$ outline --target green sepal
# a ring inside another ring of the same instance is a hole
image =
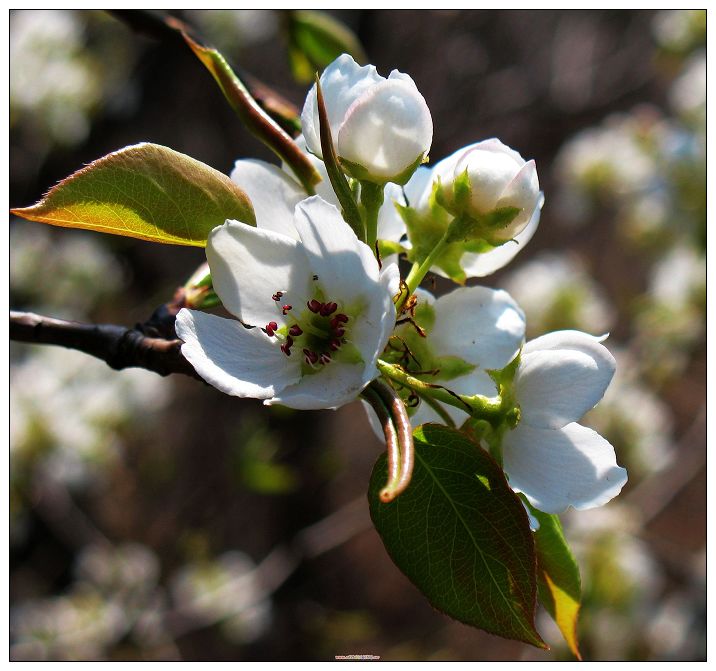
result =
[[[415,161],[397,175],[389,177],[375,176],[368,172],[363,166],[339,156],[340,162],[346,172],[354,178],[362,182],[370,182],[376,184],[384,185],[388,183],[394,183],[400,185],[404,185],[408,182],[419,166],[426,161],[425,156],[420,155]]]
[[[506,228],[520,212],[520,208],[512,207],[503,207],[494,210],[488,214],[477,217],[463,214],[456,216],[449,226],[447,234],[447,243],[460,243],[474,241],[484,241],[495,247],[507,242],[495,237],[495,232]]]
[[[315,79],[316,85],[316,97],[319,120],[319,127],[322,156],[331,185],[340,203],[344,219],[352,228],[359,240],[365,241],[366,237],[365,225],[362,218],[351,187],[339,164],[334,145],[329,121],[319,77],[316,75]]]

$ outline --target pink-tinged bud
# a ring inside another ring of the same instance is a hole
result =
[[[294,324],[289,330],[289,335],[295,337],[301,336],[303,332],[302,330],[298,324]]]
[[[323,304],[320,310],[320,314],[323,316],[328,316],[335,312],[338,306],[336,302],[332,302]]]
[[[283,305],[282,308],[282,314],[285,315],[292,309],[292,305]]]
[[[314,313],[319,313],[323,305],[322,303],[315,299],[313,299],[307,302],[307,306],[310,311]]]
[[[318,354],[304,347],[303,352],[305,356],[306,363],[313,365],[317,363],[319,359]]]
[[[274,321],[272,321],[267,324],[265,328],[266,332],[269,337],[273,337],[275,333],[275,332],[278,328],[278,324]]]

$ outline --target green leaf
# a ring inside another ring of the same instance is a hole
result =
[[[540,601],[554,620],[573,654],[581,660],[576,629],[581,599],[581,583],[579,567],[566,542],[560,521],[558,516],[544,513],[530,506],[530,510],[540,523],[540,528],[535,534],[537,557],[538,594]]]
[[[80,228],[160,242],[186,245],[205,246],[207,238],[212,229],[224,223],[226,219],[235,219],[255,226],[253,207],[246,194],[225,175],[192,158],[160,145],[144,143],[127,147],[94,161],[57,184],[36,204],[30,207],[11,210],[13,214],[31,220],[63,227]]]
[[[393,561],[427,597],[435,608],[462,622],[501,636],[519,640],[543,648],[547,647],[533,625],[536,602],[535,550],[527,516],[520,500],[509,487],[502,471],[480,447],[459,431],[438,425],[426,424],[415,430],[415,464],[411,485],[394,501],[385,505],[379,500],[378,493],[386,481],[387,469],[385,454],[380,458],[373,469],[369,490],[371,517]]]
[[[223,56],[215,49],[204,46],[198,43],[179,27],[182,36],[197,57],[201,61],[217,82],[227,100],[250,132],[279,156],[290,167],[309,195],[313,195],[315,191],[314,187],[322,178],[307,156],[288,133],[282,129],[256,101],[243,82],[239,79]]]
[[[289,52],[294,76],[302,83],[311,83],[317,70],[321,71],[343,53],[349,53],[359,64],[366,63],[366,57],[357,36],[344,25],[326,13],[308,10],[288,11],[288,22]]]

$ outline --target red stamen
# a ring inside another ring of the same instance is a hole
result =
[[[283,305],[282,308],[282,314],[285,315],[292,309],[292,305]]]
[[[327,353],[322,353],[320,357],[319,362],[323,365],[325,365],[331,361],[331,355]]]
[[[275,333],[275,332],[278,328],[278,324],[274,321],[272,321],[267,324],[265,328],[266,332],[269,337],[273,337]]]
[[[323,304],[316,300],[317,299],[313,299],[307,302],[307,308],[314,313],[319,313],[323,305]]]
[[[279,291],[272,295],[273,300],[277,302],[281,299],[284,293],[285,292]]]
[[[288,357],[291,354],[290,349],[293,344],[293,340],[290,336],[286,338],[286,342],[281,345],[281,349]]]
[[[289,334],[292,336],[296,337],[301,336],[303,332],[299,325],[295,323],[289,330]]]
[[[340,328],[334,328],[333,331],[333,335],[337,338],[341,338],[345,333],[345,329],[338,327]]]
[[[332,318],[330,322],[331,328],[336,328],[339,324],[344,323],[348,323],[349,319],[345,314],[339,313]]]
[[[311,365],[317,363],[320,357],[314,352],[304,347],[303,352],[305,356],[306,363],[311,364]]]
[[[328,316],[334,312],[335,312],[338,306],[335,302],[330,302],[332,303],[327,303],[323,304],[320,310],[321,316]]]
[[[337,338],[331,340],[329,344],[329,348],[333,351],[337,351],[341,346],[341,340]]]

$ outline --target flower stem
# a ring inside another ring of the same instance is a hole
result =
[[[503,406],[503,400],[500,396],[490,397],[479,395],[470,396],[457,394],[442,386],[425,382],[414,377],[399,366],[378,359],[376,366],[383,375],[396,382],[415,391],[421,396],[430,398],[458,408],[478,419],[484,419],[494,426],[498,425],[503,421],[506,410]]]
[[[445,233],[425,259],[420,263],[415,263],[411,269],[406,279],[406,283],[410,292],[413,293],[432,266],[434,261],[443,251],[447,243],[447,232]]]
[[[378,220],[378,214],[384,199],[384,186],[370,182],[361,181],[360,201],[363,209],[363,216],[366,233],[366,243],[375,253],[376,251]]]

